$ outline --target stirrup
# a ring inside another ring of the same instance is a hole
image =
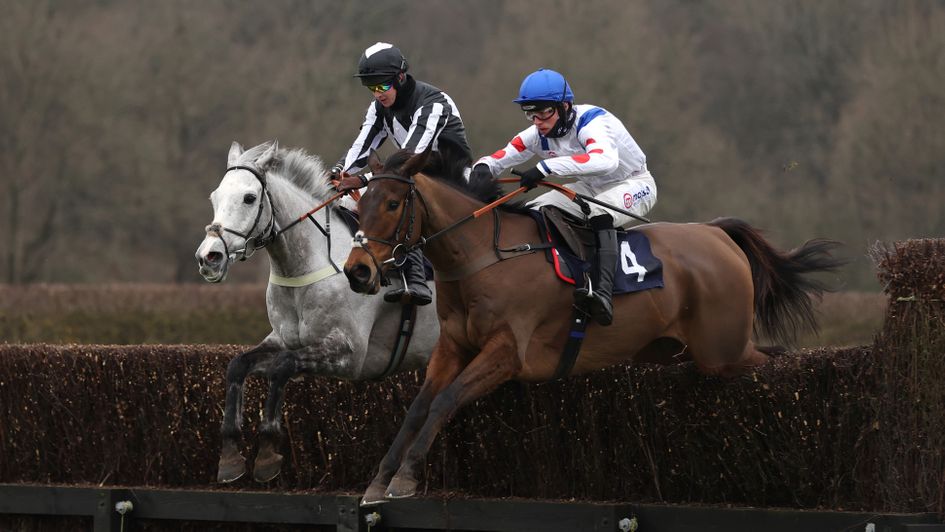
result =
[[[608,326],[612,324],[613,320],[613,303],[611,299],[609,312],[605,300],[593,297],[587,299],[589,303],[587,309],[595,322],[602,326]]]
[[[590,311],[587,307],[594,293],[592,281],[589,276],[587,276],[585,285],[574,290],[574,299],[576,305],[586,311]]]
[[[415,304],[419,306],[430,304],[432,301],[432,294],[429,290],[425,283],[421,286],[431,294],[426,296],[421,294],[421,290],[411,290],[410,285],[407,281],[402,269],[401,272],[401,279],[403,283],[403,288],[397,288],[390,290],[384,294],[384,302],[406,304]]]
[[[386,292],[383,297],[385,302],[392,303],[405,303],[404,299],[409,296],[410,292],[404,271],[406,269],[401,267],[398,271],[402,282],[402,288],[394,288]]]

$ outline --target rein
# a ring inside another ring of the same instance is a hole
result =
[[[460,279],[503,260],[524,254],[529,254],[549,246],[541,244],[537,245],[525,244],[509,249],[499,248],[500,220],[496,208],[528,189],[521,187],[509,193],[454,222],[426,238],[420,236],[414,244],[410,243],[416,216],[413,198],[417,197],[427,210],[427,205],[413,178],[389,174],[375,174],[371,180],[384,179],[397,181],[408,185],[401,217],[392,237],[388,239],[369,237],[359,230],[354,238],[354,244],[360,246],[371,258],[378,272],[383,271],[383,266],[391,263],[396,267],[400,267],[404,262],[408,254],[416,250],[422,249],[430,242],[470,221],[490,212],[494,214],[494,244],[495,256],[476,261],[457,271],[439,275],[441,279],[447,281]],[[391,258],[381,262],[365,244],[372,241],[392,247]],[[399,236],[407,216],[408,206],[410,211],[407,231],[401,240]],[[541,183],[553,187],[560,187],[551,183]],[[574,192],[561,187],[566,194]],[[513,256],[503,256],[502,253],[513,253]]]
[[[554,189],[568,197],[570,200],[579,204],[586,215],[590,213],[587,205],[579,201],[590,202],[611,210],[618,212],[645,223],[652,223],[648,218],[633,213],[629,211],[597,199],[591,196],[579,193],[560,185],[550,182],[540,181],[538,184]],[[511,183],[520,181],[516,178],[503,178],[496,180],[501,183]],[[521,173],[514,169],[510,172],[521,177]]]

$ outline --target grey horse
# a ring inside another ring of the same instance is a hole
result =
[[[240,454],[244,383],[249,374],[269,378],[269,391],[259,429],[259,449],[253,468],[254,479],[263,483],[279,475],[283,456],[277,452],[282,442],[281,411],[285,385],[293,376],[308,374],[355,380],[380,378],[397,371],[424,368],[440,331],[433,305],[417,307],[408,346],[404,349],[401,306],[354,293],[340,269],[352,247],[353,235],[332,204],[311,216],[302,216],[335,195],[322,161],[299,150],[280,150],[276,142],[265,143],[245,151],[236,141],[229,150],[226,174],[210,196],[215,216],[195,254],[201,275],[209,282],[222,282],[232,262],[250,257],[258,248],[267,250],[270,261],[270,276],[266,297],[268,316],[273,331],[254,348],[233,358],[226,371],[226,394],[218,482],[232,482],[246,473],[245,458]]]

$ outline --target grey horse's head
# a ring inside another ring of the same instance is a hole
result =
[[[226,172],[218,187],[211,193],[210,198],[214,211],[213,222],[206,227],[206,235],[198,247],[195,255],[201,275],[209,282],[220,282],[225,279],[230,265],[234,260],[247,258],[255,251],[257,242],[267,236],[267,231],[271,230],[273,218],[272,206],[266,197],[266,176],[278,152],[278,144],[274,141],[244,151],[239,143],[233,142],[229,151]]]

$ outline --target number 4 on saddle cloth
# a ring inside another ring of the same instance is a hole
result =
[[[540,233],[551,245],[545,256],[553,266],[558,278],[567,283],[575,285],[576,289],[584,286],[590,273],[596,271],[596,240],[594,232],[581,221],[554,207],[546,206],[539,211],[529,211],[539,226]],[[617,229],[618,249],[618,263],[615,269],[613,296],[664,286],[661,261],[653,255],[648,238],[638,231],[624,231]]]
[[[595,232],[583,222],[552,206],[544,206],[538,211],[532,210],[528,212],[538,225],[539,233],[550,245],[550,249],[546,249],[546,257],[553,266],[558,278],[567,283],[575,285],[575,289],[583,287],[587,283],[590,272],[596,271],[597,250]],[[661,261],[652,254],[649,239],[642,232],[617,230],[618,263],[614,273],[613,296],[655,288],[664,287]],[[569,374],[580,351],[589,317],[586,310],[575,307],[572,315],[570,331],[552,380],[563,378]]]

